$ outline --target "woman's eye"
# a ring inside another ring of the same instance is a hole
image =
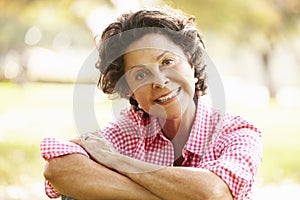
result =
[[[138,72],[135,77],[136,80],[141,80],[145,78],[147,74],[146,72]]]
[[[175,60],[174,58],[167,58],[163,60],[162,63],[164,65],[168,65],[166,66],[174,64]]]

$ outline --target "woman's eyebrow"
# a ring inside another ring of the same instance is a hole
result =
[[[135,65],[130,67],[130,71],[134,69],[139,68],[145,67],[145,65],[141,64],[137,65]]]
[[[165,54],[170,53],[172,52],[169,51],[164,51],[156,57],[156,59],[157,61],[161,59]],[[140,64],[139,65],[135,65],[130,67],[130,71],[137,68],[145,67],[147,65]]]
[[[159,55],[158,55],[156,59],[157,61],[161,59],[165,54],[170,53],[169,51],[164,51]]]

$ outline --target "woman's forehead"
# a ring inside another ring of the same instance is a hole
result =
[[[183,56],[184,56],[183,50],[171,40],[166,36],[161,34],[155,33],[150,33],[135,41],[128,46],[125,51],[125,54],[129,54],[132,52],[143,52],[150,51],[159,53],[160,52],[169,52],[176,55]]]

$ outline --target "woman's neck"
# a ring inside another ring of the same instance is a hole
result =
[[[160,124],[164,124],[162,128],[165,137],[172,141],[175,150],[175,154],[179,153],[181,156],[181,151],[183,147],[187,141],[194,121],[196,110],[196,106],[194,102],[190,104],[190,105],[187,109],[180,117],[173,119],[168,119],[164,121],[160,120]]]

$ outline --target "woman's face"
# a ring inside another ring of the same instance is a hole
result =
[[[182,115],[193,100],[195,90],[194,69],[188,61],[182,49],[165,36],[160,34],[148,34],[136,41],[130,44],[126,50],[127,53],[124,55],[125,77],[132,92],[132,96],[138,103],[141,108],[146,112],[152,115],[167,119],[174,119],[182,116]]]

